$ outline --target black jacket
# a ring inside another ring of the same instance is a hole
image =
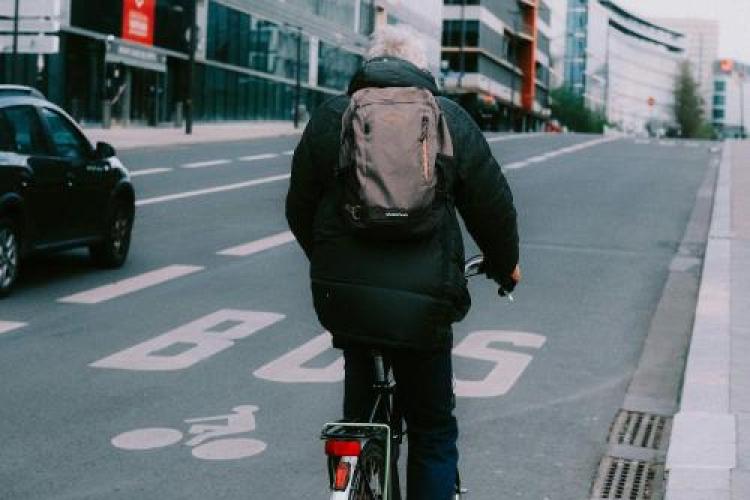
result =
[[[511,191],[482,133],[467,113],[451,100],[439,96],[438,102],[446,118],[454,147],[454,157],[447,159],[443,167],[446,189],[451,195],[443,225],[433,236],[423,240],[404,242],[377,242],[356,238],[348,232],[341,217],[333,170],[338,160],[342,116],[349,102],[349,96],[337,96],[326,101],[312,116],[294,153],[291,182],[286,202],[286,216],[291,229],[311,263],[312,290],[315,309],[322,324],[333,334],[334,345],[342,347],[356,342],[394,347],[426,349],[450,348],[452,341],[451,324],[463,318],[469,309],[470,299],[463,274],[464,253],[462,236],[455,209],[460,213],[469,232],[485,255],[487,275],[505,284],[518,260],[518,235]],[[377,58],[366,63],[352,79],[348,94],[365,87],[418,86],[439,94],[433,76],[408,62],[393,58]]]

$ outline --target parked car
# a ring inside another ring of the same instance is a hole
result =
[[[7,295],[13,287],[24,259],[32,253],[57,251],[87,246],[94,261],[103,267],[120,267],[125,263],[128,254],[134,217],[135,195],[127,170],[116,156],[112,145],[100,142],[93,147],[76,123],[62,109],[48,101],[36,90],[20,86],[0,85],[0,296]]]

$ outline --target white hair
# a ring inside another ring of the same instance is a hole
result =
[[[428,69],[428,62],[425,47],[421,36],[416,30],[405,24],[387,25],[377,28],[372,35],[371,40],[371,45],[367,55],[367,60],[379,57],[395,57],[403,59],[422,69]]]

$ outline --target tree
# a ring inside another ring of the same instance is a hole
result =
[[[551,91],[550,97],[552,117],[556,119],[570,130],[576,132],[602,133],[606,123],[606,119],[603,113],[589,109],[585,104],[585,100],[571,89],[566,87],[560,87]]]
[[[694,79],[690,63],[685,60],[680,66],[678,74],[675,81],[674,96],[674,111],[675,119],[680,129],[682,137],[691,138],[704,137],[706,133],[706,126],[703,115],[703,101],[699,93],[698,84]]]

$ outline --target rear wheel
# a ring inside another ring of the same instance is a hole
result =
[[[352,480],[352,486],[349,500],[382,500],[385,489],[385,452],[383,446],[379,442],[370,440],[361,452]],[[393,494],[388,496],[393,499]]]
[[[9,294],[18,276],[19,256],[19,248],[20,244],[17,229],[10,219],[0,219],[0,298]]]
[[[102,241],[89,247],[90,253],[94,261],[100,266],[110,268],[117,268],[123,265],[127,257],[130,245],[133,220],[133,209],[123,200],[117,202],[107,223],[107,229]]]

